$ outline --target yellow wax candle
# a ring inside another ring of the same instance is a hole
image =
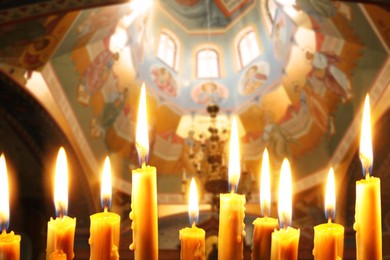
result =
[[[220,194],[219,230],[218,249],[218,260],[236,260],[243,259],[243,246],[245,233],[244,229],[245,205],[246,200],[245,195],[235,194],[234,192],[238,185],[240,174],[240,167],[239,158],[240,160],[238,129],[236,118],[234,116],[232,123],[229,152],[229,182],[232,188],[231,193],[225,194]]]
[[[57,214],[60,216],[55,219],[51,218],[48,224],[47,240],[46,259],[50,259],[50,256],[53,252],[61,250],[67,256],[67,260],[70,260],[74,258],[74,238],[76,223],[76,218],[71,218],[66,215],[68,204],[68,170],[65,150],[61,147],[58,153],[55,176],[54,198]]]
[[[298,259],[298,247],[300,234],[300,230],[288,226],[287,228],[283,228],[279,230],[275,230],[272,234],[271,260],[294,260]]]
[[[292,188],[291,171],[289,163],[285,158],[282,164],[280,177],[279,192],[278,213],[280,221],[282,227],[280,230],[276,230],[272,233],[271,254],[271,260],[296,260],[298,257],[298,249],[300,233],[300,229],[295,229],[289,226],[291,222],[292,208]]]
[[[59,217],[55,219],[51,218],[48,224],[47,242],[46,255],[46,259],[50,259],[50,256],[54,251],[61,250],[67,255],[67,259],[70,260],[74,258],[74,249],[73,251],[74,243],[74,238],[76,222],[76,218],[71,218],[67,216],[62,216],[64,217]]]
[[[324,223],[314,227],[314,247],[313,251],[314,259],[319,260],[339,260],[343,259],[344,232],[344,228],[342,225],[334,223]]]
[[[2,232],[0,235],[0,259],[13,260],[20,260],[20,247],[21,235],[15,235],[13,231],[6,233],[6,227],[9,220],[9,198],[8,179],[6,163],[3,153],[0,157],[0,229]]]
[[[271,251],[271,244],[272,234],[275,229],[278,228],[278,220],[274,218],[266,217],[258,218],[253,222],[254,228],[253,236],[253,240],[252,259],[257,260],[270,259]]]
[[[61,250],[57,250],[55,251],[50,254],[50,258],[48,259],[53,260],[66,260],[67,258],[66,254]]]
[[[145,86],[143,85],[141,89],[140,100],[137,122],[136,139],[136,146],[142,162],[142,167],[132,171],[132,196],[130,218],[132,221],[131,227],[133,230],[133,242],[130,246],[130,250],[134,250],[135,259],[139,259],[158,260],[158,227],[157,204],[156,171],[156,167],[148,166],[145,163],[149,148],[146,107],[146,99]]]
[[[184,228],[179,231],[179,238],[181,241],[181,260],[192,260],[190,259],[197,260],[205,260],[205,232],[204,230],[193,225],[192,227],[188,227]]]
[[[193,223],[191,228],[186,227],[179,231],[179,238],[181,241],[181,260],[205,260],[205,231],[202,229],[195,226],[198,218],[199,213],[198,202],[198,197],[195,180],[192,178],[190,185],[188,208],[189,213],[190,223]]]
[[[104,208],[104,212],[93,214],[95,215],[90,216],[91,223],[90,228],[90,237],[89,241],[90,247],[90,260],[119,260],[119,252],[118,252],[120,236],[120,216],[117,214],[112,212],[108,212],[111,202],[112,191],[110,162],[108,157],[106,157],[102,175],[101,195],[102,207]]]
[[[314,227],[314,247],[313,251],[314,259],[319,260],[341,260],[343,257],[344,235],[344,226],[330,222],[334,218],[335,212],[336,198],[335,194],[334,173],[333,168],[330,169],[328,176],[326,188],[325,205],[325,211],[328,216],[328,223],[318,225]]]
[[[362,128],[360,142],[360,157],[366,178],[356,182],[356,194],[355,217],[355,222],[353,227],[356,231],[356,252],[358,260],[374,259],[378,260],[382,260],[382,243],[381,204],[380,183],[380,179],[375,177],[370,176],[370,170],[372,166],[373,159],[373,155],[371,139],[371,129],[369,97],[367,94],[365,101],[363,113]]]
[[[120,225],[120,217],[118,214],[111,212],[104,212],[100,213],[97,213],[89,217],[91,220],[89,245],[91,245],[90,260],[107,260],[105,259],[114,260],[119,260],[119,254],[118,249],[119,245]]]
[[[9,233],[7,233],[4,229],[3,231],[0,235],[0,259],[13,260],[19,260],[20,258],[20,246],[21,236],[19,235],[15,235],[13,231]]]
[[[262,166],[260,182],[260,204],[262,213],[266,216],[262,218],[258,218],[253,222],[254,228],[253,234],[252,251],[252,260],[269,260],[271,253],[271,235],[275,228],[278,228],[278,220],[274,218],[266,217],[270,214],[271,196],[270,185],[271,187],[270,179],[270,175],[269,158],[267,149],[265,149],[263,153]]]

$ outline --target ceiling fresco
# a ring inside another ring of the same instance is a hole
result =
[[[258,190],[258,171],[262,152],[266,146],[269,150],[273,168],[278,169],[283,158],[290,158],[295,181],[300,182],[301,190],[308,190],[321,183],[321,177],[312,182],[309,177],[321,173],[331,165],[338,167],[347,152],[339,152],[340,146],[360,109],[365,92],[375,87],[382,91],[377,81],[388,57],[389,36],[386,38],[389,22],[384,13],[373,23],[384,26],[378,33],[371,25],[373,17],[371,7],[352,3],[323,1],[298,1],[295,7],[287,7],[270,0],[246,1],[157,1],[148,9],[139,11],[130,3],[88,9],[60,15],[56,14],[3,27],[0,34],[0,66],[21,81],[28,81],[32,71],[40,71],[49,89],[60,105],[71,128],[80,138],[79,146],[97,162],[103,162],[104,155],[109,154],[116,170],[117,188],[121,189],[131,182],[129,171],[139,165],[134,143],[139,90],[145,82],[148,96],[149,133],[151,145],[149,163],[158,169],[158,192],[167,195],[161,199],[172,203],[180,195],[189,177],[196,176],[202,181],[208,178],[197,168],[203,166],[205,156],[201,148],[210,135],[210,118],[207,112],[207,105],[217,105],[220,109],[216,119],[222,143],[227,140],[231,117],[236,114],[239,119],[242,147],[243,178],[241,188],[243,192]],[[216,78],[197,78],[196,73],[196,53],[201,46],[214,46],[219,53],[220,75]],[[244,66],[240,65],[235,43],[238,36],[248,27],[253,28],[260,47],[259,54]],[[160,36],[165,31],[172,33],[179,44],[177,66],[171,67],[157,57]],[[322,219],[322,209],[317,212]],[[21,69],[26,73],[16,73]],[[278,176],[275,172],[275,184]],[[29,33],[25,33],[26,25]]]

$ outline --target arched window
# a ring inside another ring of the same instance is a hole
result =
[[[253,27],[248,27],[250,28],[245,29],[238,34],[236,47],[240,64],[240,69],[241,69],[247,65],[257,57],[260,55],[260,49],[259,44],[257,38],[257,36]]]
[[[216,78],[220,77],[219,58],[219,54],[215,49],[208,47],[199,50],[196,55],[197,67],[197,78]]]
[[[179,42],[175,36],[174,35],[174,34],[166,30],[165,30],[161,32],[158,45],[157,57],[173,69],[177,71],[178,70],[179,48]]]

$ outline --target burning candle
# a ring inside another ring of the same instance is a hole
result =
[[[254,226],[253,241],[252,256],[252,260],[259,260],[270,259],[271,251],[271,236],[274,229],[278,227],[278,220],[274,218],[269,217],[270,213],[271,199],[271,191],[269,159],[268,152],[266,148],[263,153],[263,154],[260,183],[260,202],[261,212],[264,217],[262,218],[258,218],[253,222]]]
[[[203,229],[196,227],[197,220],[199,215],[198,200],[198,195],[196,185],[194,178],[192,178],[190,185],[189,199],[188,206],[188,210],[190,223],[193,226],[189,228],[188,227],[184,228],[179,231],[179,238],[181,241],[181,260],[205,260],[205,232]]]
[[[363,168],[363,174],[366,178],[356,182],[356,194],[355,217],[355,222],[353,227],[356,232],[356,247],[357,259],[382,259],[382,242],[381,219],[381,205],[380,182],[379,178],[370,176],[370,170],[372,169],[373,155],[371,139],[371,131],[370,108],[369,97],[367,94],[365,101],[363,115],[360,143],[360,158]]]
[[[134,250],[135,259],[139,259],[158,260],[158,232],[157,209],[156,167],[146,165],[146,161],[149,150],[148,130],[147,125],[146,100],[145,86],[144,83],[141,89],[137,121],[136,138],[136,146],[142,167],[132,171],[132,197],[130,217],[132,221],[131,227],[133,230],[133,242],[130,246],[130,250]]]
[[[282,164],[281,171],[278,198],[279,196],[278,207],[278,213],[281,230],[276,230],[272,233],[271,256],[271,260],[296,260],[298,256],[298,247],[300,234],[300,230],[294,228],[290,226],[291,222],[292,210],[292,187],[291,172],[289,162],[285,158]]]
[[[244,229],[245,205],[246,200],[245,195],[235,194],[239,182],[240,174],[240,165],[239,161],[240,159],[238,129],[236,118],[234,117],[233,119],[230,139],[229,156],[229,167],[228,169],[229,181],[231,188],[231,193],[224,194],[220,194],[219,232],[218,247],[218,259],[223,260],[230,260],[228,259],[236,260],[243,259],[243,245],[245,233]]]
[[[47,245],[46,252],[46,259],[60,259],[64,258],[64,254],[66,255],[66,259],[70,260],[74,258],[74,253],[73,249],[74,243],[74,238],[76,222],[76,218],[71,218],[67,216],[68,200],[68,171],[67,160],[65,150],[61,147],[58,152],[55,175],[54,199],[57,217],[54,221],[52,217],[48,223]]]
[[[106,157],[102,173],[101,196],[101,202],[104,212],[93,214],[95,215],[90,216],[91,221],[89,242],[90,246],[90,260],[103,260],[107,259],[114,260],[119,260],[119,255],[118,251],[120,234],[120,217],[118,214],[108,211],[111,205],[112,188],[111,181],[111,170],[109,158]]]
[[[313,255],[316,260],[335,260],[343,258],[344,232],[344,227],[338,224],[332,223],[332,219],[334,219],[335,214],[336,202],[335,189],[334,172],[332,167],[330,170],[328,176],[326,188],[325,203],[325,214],[328,219],[328,223],[318,225],[314,227],[314,244]]]
[[[0,235],[0,259],[13,260],[20,260],[20,247],[21,235],[15,235],[13,231],[7,233],[7,228],[9,221],[9,198],[8,179],[6,163],[3,153],[0,157],[0,229],[2,232]]]

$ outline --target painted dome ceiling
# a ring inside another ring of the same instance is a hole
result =
[[[202,141],[201,136],[208,135],[209,118],[205,107],[213,103],[221,107],[216,123],[227,129],[232,114],[239,116],[241,138],[243,145],[243,161],[251,176],[255,176],[264,147],[269,147],[271,159],[277,164],[285,157],[291,158],[298,174],[298,186],[307,188],[317,184],[322,179],[317,177],[331,162],[337,165],[346,155],[340,144],[352,129],[353,117],[360,107],[365,93],[369,90],[383,93],[387,80],[383,79],[390,40],[386,32],[390,27],[388,12],[380,7],[324,0],[310,1],[298,0],[295,6],[283,5],[284,1],[258,0],[217,1],[201,0],[153,1],[151,6],[139,5],[149,1],[133,1],[128,3],[77,10],[72,1],[65,7],[59,3],[42,3],[0,12],[0,58],[1,68],[40,98],[50,92],[76,145],[94,170],[107,152],[112,155],[118,168],[118,178],[124,186],[129,182],[128,167],[133,168],[138,164],[134,143],[134,130],[140,86],[145,83],[147,88],[151,146],[150,164],[156,165],[165,178],[160,179],[161,191],[169,192],[171,181],[179,193],[183,171],[190,176],[196,174],[193,162],[186,156],[191,129],[196,142]],[[7,23],[7,19],[24,16],[20,22]],[[69,8],[67,12],[51,12],[56,8]]]

